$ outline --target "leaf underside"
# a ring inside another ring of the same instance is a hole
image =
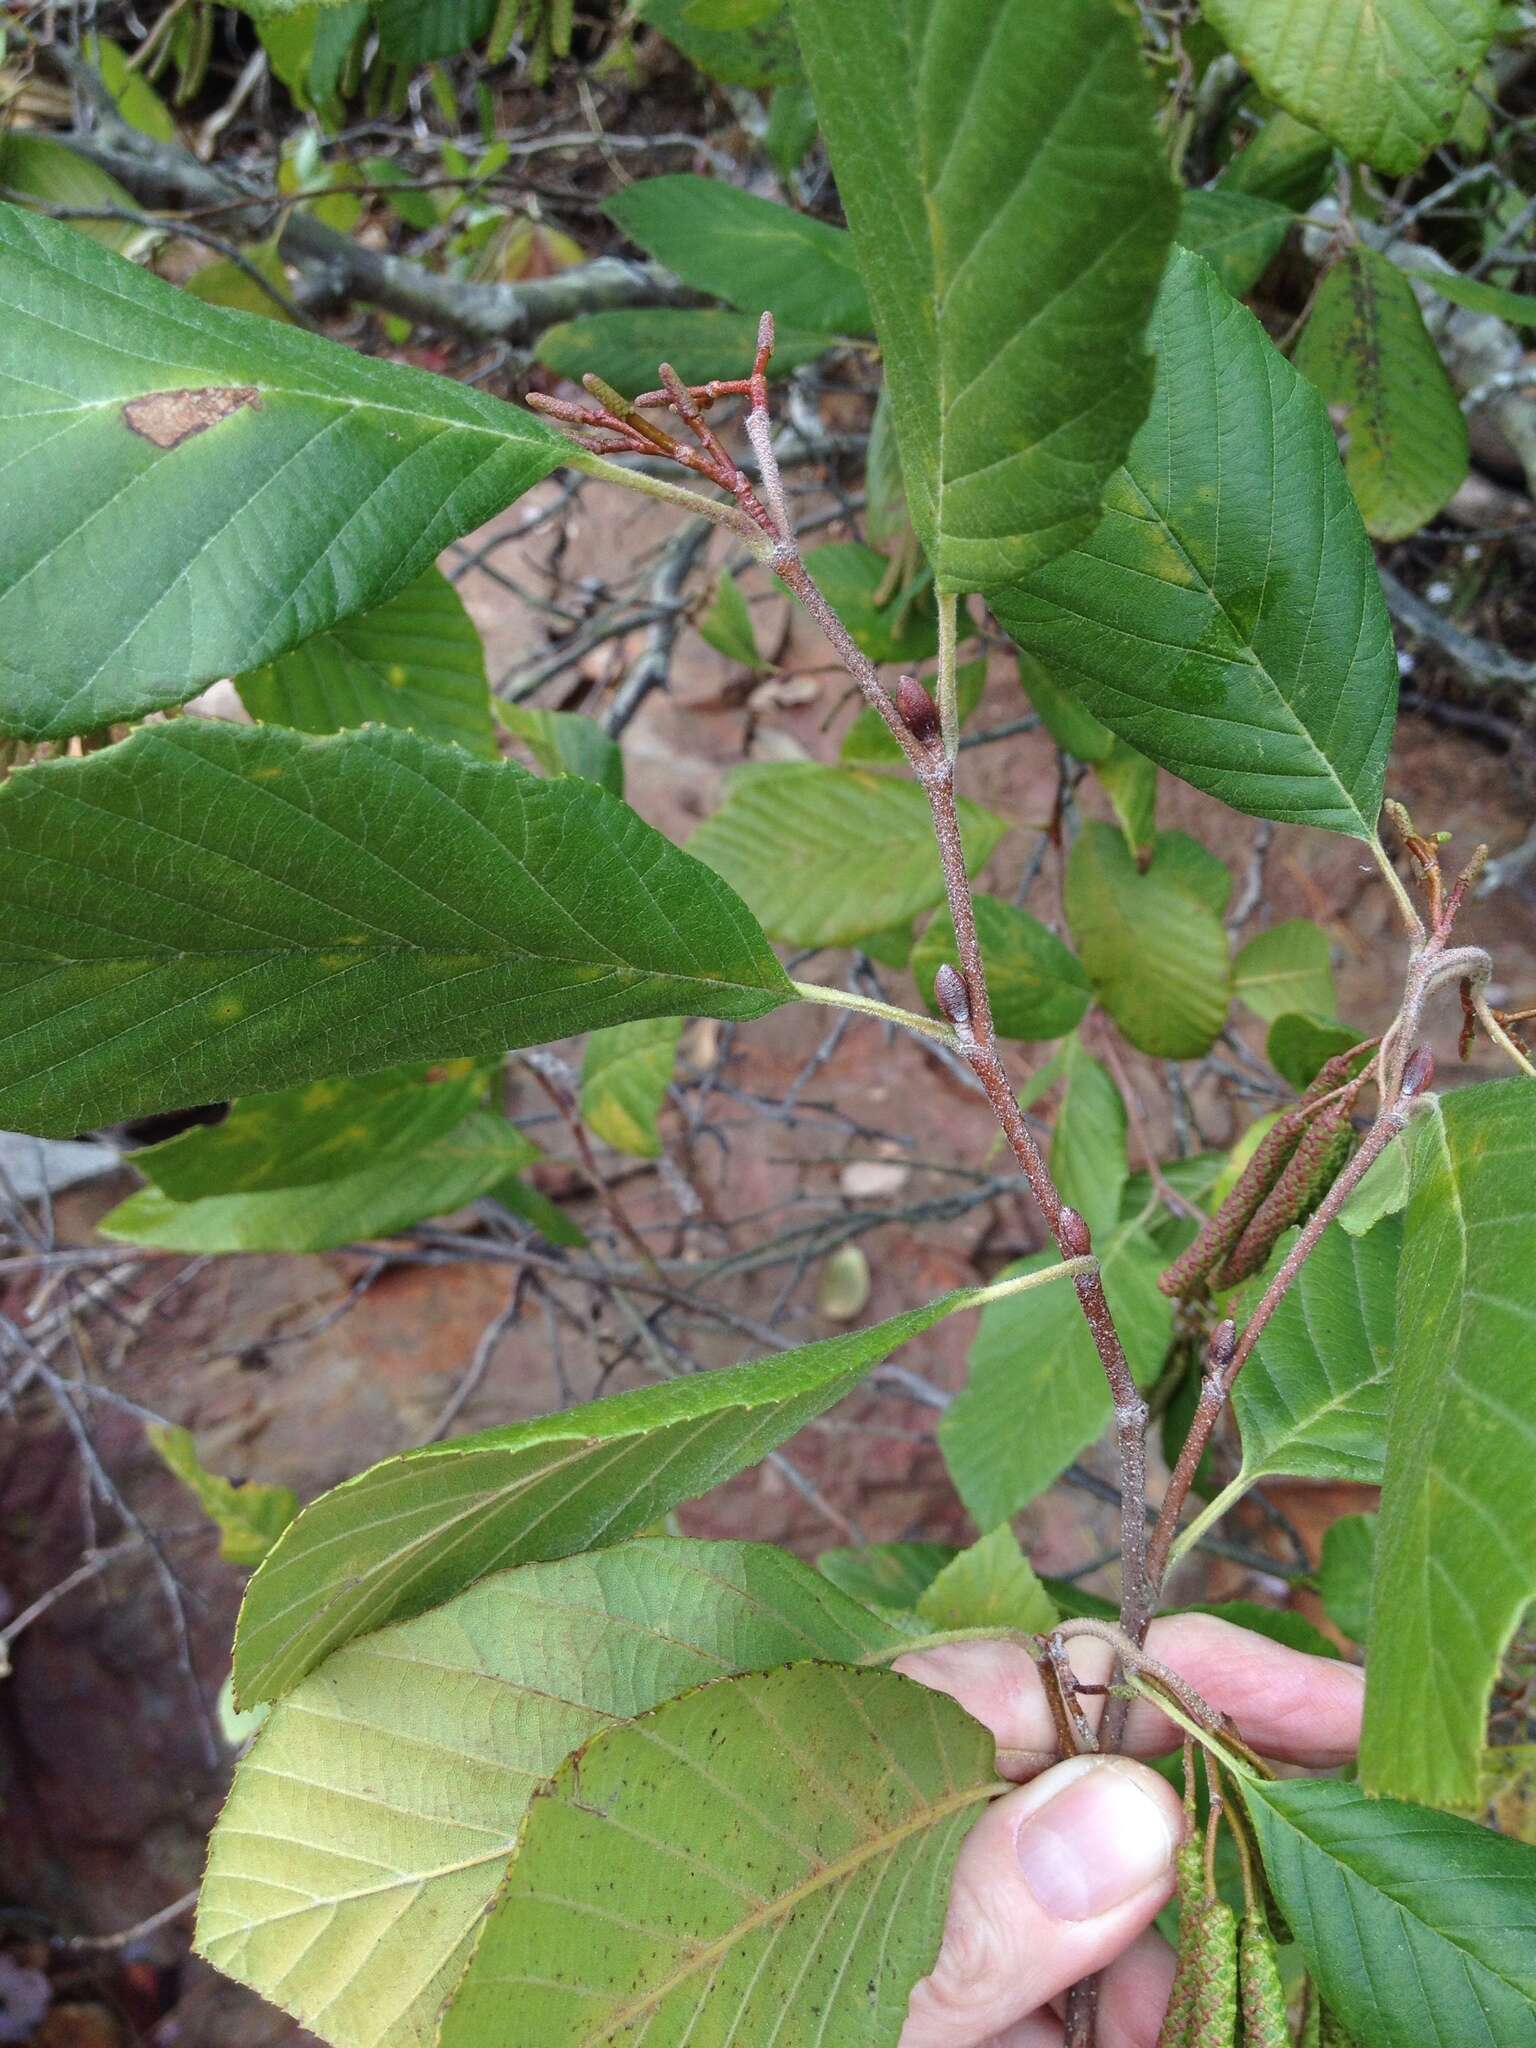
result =
[[[765,1546],[654,1539],[491,1576],[432,1612],[368,1635],[338,1651],[274,1708],[238,1776],[213,1837],[198,1915],[197,1948],[210,1962],[269,1997],[337,2048],[427,2048],[513,1853],[531,1792],[596,1731],[724,1674],[811,1656],[854,1661],[900,1637],[784,1552]]]
[[[445,1601],[486,1573],[619,1542],[759,1459],[850,1391],[876,1362],[975,1298],[965,1289],[881,1323],[764,1360],[640,1389],[545,1418],[417,1450],[385,1461],[326,1494],[306,1509],[252,1580],[242,1609],[233,1658],[236,1688],[242,1705],[285,1692],[335,1648],[361,1634]]]
[[[1372,1654],[1361,1753],[1361,1778],[1367,1789],[1469,1810],[1478,1804],[1478,1766],[1490,1693],[1503,1650],[1536,1587],[1536,1492],[1530,1477],[1536,1445],[1536,1377],[1530,1369],[1536,1335],[1536,1217],[1529,1197],[1536,1169],[1536,1087],[1518,1077],[1449,1092],[1424,1112],[1411,1133],[1411,1181],[1397,1294],[1397,1341],[1372,1604]]]
[[[836,2039],[841,2048],[877,2048],[896,2039],[913,1985],[932,1965],[941,1937],[951,1873],[963,1839],[995,1787],[993,1737],[950,1700],[890,1671],[804,1664],[719,1681],[593,1739],[534,1797],[522,1846],[441,2032],[441,2048],[551,2048],[551,2043],[684,2042],[703,2048],[755,2041]]]

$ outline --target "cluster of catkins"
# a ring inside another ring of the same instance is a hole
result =
[[[1248,1882],[1251,1854],[1244,1857],[1246,1904],[1242,1919],[1216,1891],[1212,1876],[1214,1839],[1222,1809],[1218,1798],[1211,1801],[1204,1842],[1195,1818],[1193,1760],[1186,1758],[1186,1810],[1189,1832],[1177,1858],[1178,1948],[1175,1976],[1156,2048],[1293,2048],[1277,1949],[1264,1901]],[[1357,2048],[1352,2038],[1308,1984],[1298,2048]]]
[[[1181,1299],[1205,1288],[1228,1289],[1262,1269],[1282,1232],[1309,1215],[1340,1173],[1353,1147],[1352,1110],[1368,1075],[1356,1072],[1366,1047],[1358,1046],[1327,1061],[1295,1107],[1278,1118],[1258,1145],[1230,1193],[1184,1253],[1158,1278],[1162,1292]]]

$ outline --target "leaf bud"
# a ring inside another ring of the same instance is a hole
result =
[[[953,965],[945,962],[937,971],[934,985],[935,999],[942,1013],[957,1027],[969,1023],[971,1013],[969,993],[963,977]]]
[[[1061,1209],[1057,1227],[1058,1244],[1068,1257],[1085,1257],[1092,1251],[1091,1233],[1085,1219],[1075,1209],[1064,1205]]]
[[[1414,1050],[1406,1063],[1401,1086],[1401,1096],[1406,1099],[1412,1099],[1422,1093],[1434,1079],[1435,1064],[1433,1055],[1429,1048],[1421,1045]]]
[[[921,745],[930,746],[936,742],[940,733],[940,720],[938,708],[934,700],[911,675],[901,675],[893,694],[896,710],[906,728]]]

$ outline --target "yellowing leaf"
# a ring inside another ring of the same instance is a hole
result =
[[[1059,1618],[1056,1606],[1041,1584],[1010,1527],[1004,1523],[947,1563],[917,1599],[916,1613],[936,1631],[982,1628],[1040,1633],[1051,1629]]]
[[[803,1663],[718,1681],[593,1738],[535,1793],[521,1847],[440,2033],[441,2048],[544,2048],[554,2043],[619,2044],[649,2032],[656,2041],[810,2043],[819,2031],[847,2046],[895,2042],[913,1985],[932,1966],[942,1931],[951,1871],[965,1834],[997,1787],[992,1736],[952,1701],[890,1671]]]
[[[198,1457],[194,1435],[185,1428],[154,1424],[146,1429],[146,1438],[168,1468],[196,1497],[199,1505],[220,1531],[220,1555],[228,1562],[251,1570],[257,1566],[298,1511],[298,1496],[288,1487],[248,1482],[240,1486],[206,1469]]]

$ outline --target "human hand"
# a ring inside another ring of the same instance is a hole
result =
[[[1182,1805],[1168,1782],[1130,1757],[1162,1754],[1179,1745],[1181,1732],[1148,1701],[1135,1702],[1126,1727],[1127,1756],[1088,1756],[1058,1762],[1052,1721],[1035,1664],[1021,1645],[969,1641],[903,1656],[893,1668],[955,1699],[997,1737],[999,1774],[1025,1782],[989,1808],[967,1837],[957,1863],[943,1943],[934,1971],[914,1989],[900,2048],[1060,2048],[1064,2030],[1051,2005],[1077,1980],[1104,1969],[1098,2037],[1103,2048],[1153,2048],[1174,1972],[1171,1950],[1149,1927],[1173,1890],[1173,1857],[1183,1833]],[[1353,1757],[1359,1738],[1364,1674],[1358,1667],[1293,1650],[1214,1617],[1189,1614],[1153,1624],[1148,1649],[1230,1717],[1250,1745],[1268,1757],[1327,1770]],[[1107,1678],[1112,1652],[1101,1640],[1075,1637],[1068,1645],[1074,1670],[1087,1682]],[[1089,1698],[1083,1705],[1096,1720],[1103,1703]]]

